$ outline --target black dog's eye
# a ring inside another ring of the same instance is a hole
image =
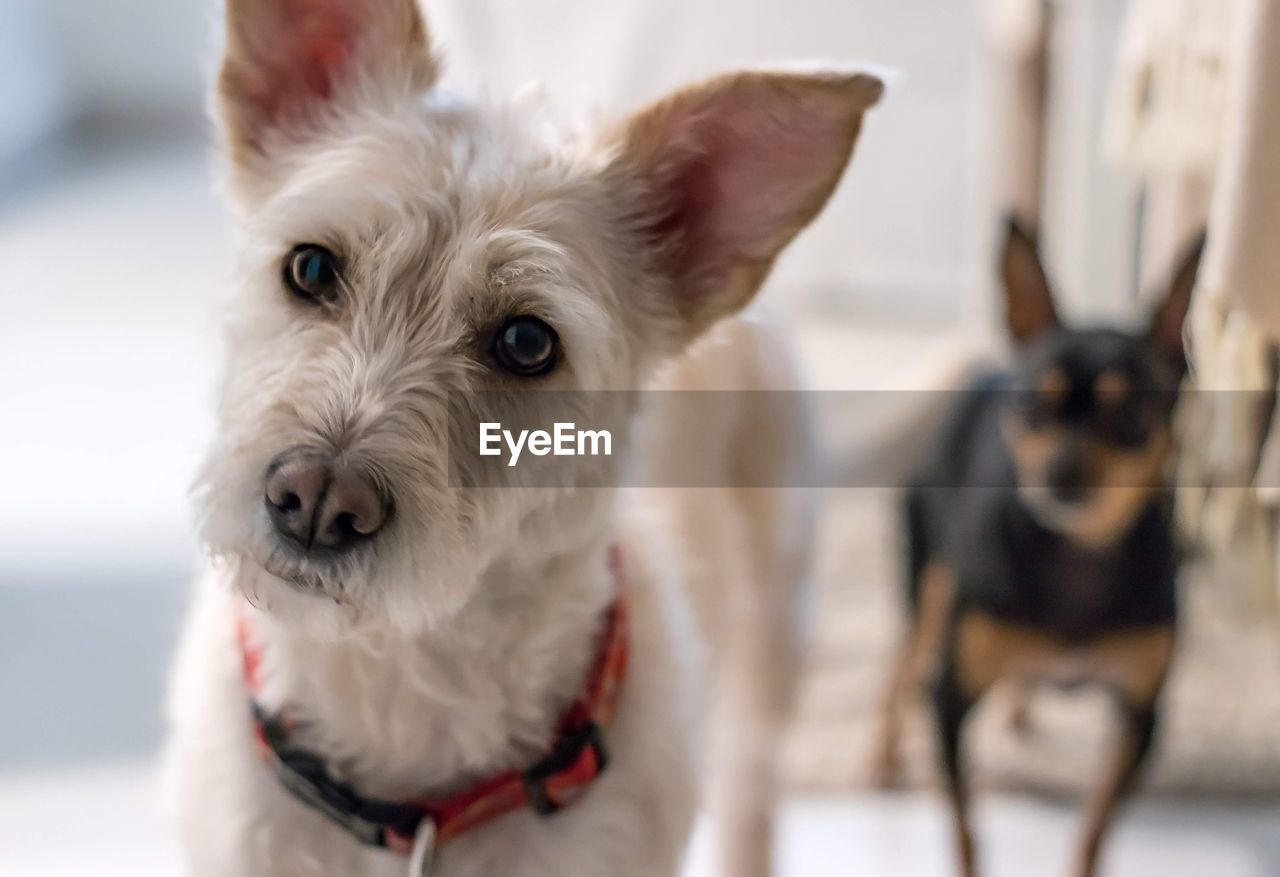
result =
[[[547,323],[535,317],[527,316],[518,316],[507,321],[499,330],[494,340],[493,355],[501,367],[515,375],[523,377],[537,376],[548,372],[557,364],[560,348],[558,335]]]
[[[336,296],[340,279],[338,258],[330,251],[318,245],[304,244],[295,248],[286,260],[284,274],[286,283],[293,294],[305,300],[317,302],[332,301]]]

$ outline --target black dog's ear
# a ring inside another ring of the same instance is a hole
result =
[[[1186,363],[1183,328],[1189,309],[1207,236],[1205,230],[1201,232],[1183,252],[1171,277],[1168,289],[1153,313],[1148,334],[1152,342],[1171,357],[1180,368],[1185,369]]]
[[[1058,319],[1049,282],[1039,256],[1037,240],[1034,232],[1028,230],[1013,214],[1006,217],[1005,235],[1000,258],[1000,274],[1005,298],[1007,327],[1012,338],[1020,344],[1058,325]]]

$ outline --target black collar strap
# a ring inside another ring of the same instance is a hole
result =
[[[548,753],[528,769],[499,774],[457,794],[439,800],[413,799],[402,802],[389,802],[364,796],[333,777],[321,756],[293,744],[290,723],[286,715],[270,715],[251,699],[253,725],[261,753],[284,785],[298,799],[322,813],[362,843],[427,857],[438,847],[470,829],[512,811],[526,807],[545,817],[578,800],[607,768],[608,758],[602,732],[612,719],[629,656],[627,605],[623,597],[620,556],[615,546],[608,555],[618,595],[605,617],[596,655],[584,691],[564,715]],[[259,689],[261,654],[244,615],[240,617],[238,627],[244,676],[251,695]]]

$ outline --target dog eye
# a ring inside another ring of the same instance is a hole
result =
[[[292,293],[302,299],[313,302],[325,302],[335,300],[340,277],[338,259],[331,251],[318,245],[304,244],[295,248],[286,260],[284,274],[286,283]]]
[[[560,348],[558,335],[549,325],[536,317],[518,316],[507,321],[499,330],[494,341],[493,354],[500,367],[513,374],[524,378],[548,373],[557,364]]]

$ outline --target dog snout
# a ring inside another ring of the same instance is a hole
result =
[[[304,449],[293,449],[278,456],[270,466],[266,477],[264,501],[274,527],[281,536],[306,550],[344,551],[376,535],[386,522],[390,512],[390,503],[369,474],[353,466]]]
[[[1057,500],[1068,503],[1083,501],[1088,496],[1088,474],[1083,455],[1072,449],[1064,449],[1052,457],[1046,466],[1045,475],[1046,485]]]

